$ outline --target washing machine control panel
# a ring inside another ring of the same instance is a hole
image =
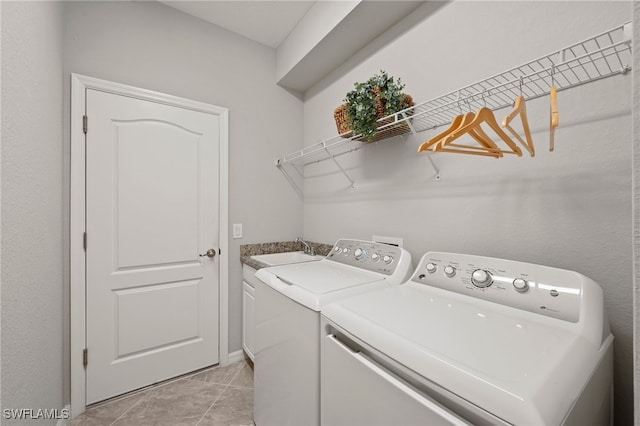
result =
[[[478,256],[437,252],[429,252],[423,256],[411,279],[414,282],[428,285],[547,316],[572,322],[578,322],[582,306],[585,302],[585,290],[592,292],[601,291],[598,285],[586,277],[575,272],[522,262]]]
[[[396,246],[368,241],[343,239],[337,241],[327,257],[329,259],[337,262],[388,275],[392,275],[401,262],[408,254],[406,251]]]

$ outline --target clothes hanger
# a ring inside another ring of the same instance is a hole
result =
[[[482,147],[463,145],[454,145],[452,146],[468,147],[472,149],[484,149],[499,154],[499,158],[503,156],[502,151],[493,141],[483,130],[480,126],[473,128],[469,130],[468,134],[474,138]],[[461,123],[460,127],[465,126],[470,123],[475,119],[475,113],[470,113],[465,116],[466,119]]]
[[[484,155],[493,156],[497,158],[504,156],[499,148],[492,148],[481,146],[473,146],[462,144],[458,144],[452,142],[445,147],[437,150],[437,152],[441,151],[448,152],[456,152],[469,153],[477,155]],[[460,148],[462,149],[453,150],[450,148]]]
[[[482,151],[482,148],[470,147],[466,147],[469,148],[480,149],[477,151],[462,149],[454,149],[442,148],[437,150],[436,152],[442,152],[459,153],[471,155],[488,156],[498,158],[503,155],[499,152]],[[456,146],[464,146],[462,145],[453,145]]]
[[[456,144],[452,142],[446,145],[447,148],[456,147],[466,149],[483,151],[491,153],[492,156],[501,157],[503,156],[503,152],[483,130],[480,126],[468,131],[468,134],[472,136],[481,146],[477,146],[462,144]],[[433,151],[439,151],[446,146],[444,146],[444,141],[441,141],[440,149],[437,145],[432,148]],[[446,152],[452,152],[450,150]],[[473,114],[474,118],[475,114]]]
[[[522,95],[522,78],[520,78],[520,95],[515,100],[513,110],[506,115],[501,124],[501,127],[506,128],[523,147],[530,153],[531,157],[535,157],[535,150],[532,139],[528,122],[525,101],[524,97]],[[526,139],[526,143],[521,137],[509,124],[516,116],[520,116],[523,130]]]
[[[442,152],[451,152],[466,153],[474,155],[487,155],[495,157],[503,157],[502,151],[482,129],[479,125],[469,129],[466,133],[468,134],[480,144],[480,147],[467,145],[455,144],[449,146],[462,149],[454,149],[448,148]],[[457,130],[466,126],[474,121],[476,114],[472,112],[468,112],[461,117],[459,116],[455,117],[450,126],[447,130],[432,138],[421,145],[418,152],[430,148],[434,151],[439,151],[438,147],[443,148],[447,136],[452,134]],[[466,100],[470,110],[471,106],[468,100]],[[482,96],[484,100],[484,90]],[[480,151],[485,153],[479,154]]]
[[[555,85],[552,85],[550,89],[550,100],[551,98],[550,107],[550,145],[549,150],[554,152],[554,142],[555,130],[558,126],[559,122],[559,114],[557,104],[557,89]]]
[[[459,128],[466,125],[472,121],[476,114],[469,112],[463,115],[459,102],[459,94],[458,97],[458,106],[460,109],[460,114],[454,117],[448,128],[421,144],[417,152],[425,151]],[[482,135],[473,131],[469,133],[474,139],[487,148],[491,148],[485,139],[489,139],[486,134]],[[467,104],[470,106],[467,99]]]
[[[454,140],[472,130],[478,133],[482,136],[492,149],[497,149],[499,153],[508,153],[522,156],[522,152],[518,147],[501,128],[497,122],[493,113],[490,109],[485,106],[479,109],[475,115],[474,119],[468,124],[459,128],[435,145],[432,149],[434,151],[442,150]],[[481,123],[486,123],[507,145],[512,150],[510,151],[500,149],[484,132],[480,127]]]
[[[454,117],[450,124],[450,125],[447,129],[424,142],[420,145],[417,152],[421,152],[427,150],[431,146],[439,141],[460,127],[460,126],[463,121],[464,117],[463,113]]]

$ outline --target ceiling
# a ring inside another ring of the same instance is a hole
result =
[[[238,1],[160,1],[166,5],[224,28],[267,46],[277,48],[301,19],[313,5],[316,1],[304,1],[300,0],[290,1],[273,1],[269,0],[253,1],[246,0]]]
[[[198,1],[160,0],[161,3],[255,41],[276,50],[276,82],[281,86],[302,93],[317,83],[369,43],[417,9],[424,2],[419,0],[344,0],[340,1],[320,0],[204,0]]]

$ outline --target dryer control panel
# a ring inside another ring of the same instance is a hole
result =
[[[602,292],[598,284],[576,272],[522,262],[479,256],[438,252],[429,252],[423,256],[411,279],[414,282],[428,285],[547,316],[571,322],[578,322],[582,311],[586,308],[602,311]]]
[[[386,244],[360,240],[340,239],[335,244],[327,258],[340,263],[388,275],[393,275],[398,269],[398,267],[411,262],[410,255],[407,251],[399,247]]]

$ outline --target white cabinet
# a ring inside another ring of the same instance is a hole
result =
[[[243,311],[242,334],[243,338],[242,342],[244,351],[251,360],[254,361],[254,345],[255,323],[255,289],[247,282],[243,280],[243,286],[242,301]]]
[[[242,343],[243,349],[247,356],[254,362],[255,324],[255,275],[256,270],[244,264],[243,269],[242,298],[242,307],[243,311],[242,322]]]

